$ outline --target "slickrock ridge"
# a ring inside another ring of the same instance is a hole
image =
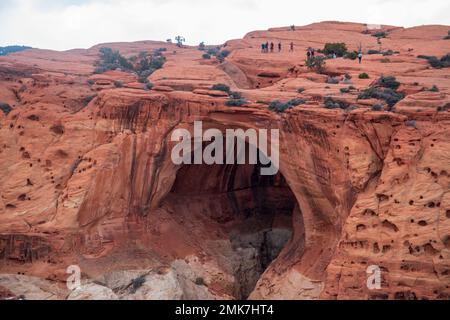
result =
[[[13,108],[8,114],[0,111],[0,296],[51,299],[236,299],[449,299],[450,291],[450,69],[433,69],[421,55],[442,57],[450,52],[450,42],[443,39],[450,26],[424,26],[407,29],[382,25],[386,37],[380,40],[383,51],[393,50],[393,55],[364,54],[363,63],[343,58],[326,60],[326,74],[316,74],[305,67],[306,48],[322,49],[327,42],[345,42],[349,50],[380,50],[380,44],[365,24],[324,22],[301,27],[255,31],[223,45],[231,54],[223,61],[201,59],[204,52],[192,47],[179,48],[172,44],[149,41],[100,45],[87,50],[60,52],[33,49],[0,58],[0,100]],[[258,168],[250,165],[175,166],[170,159],[170,136],[175,128],[192,129],[194,120],[202,120],[205,128],[280,129],[280,174],[269,178],[256,174]],[[134,74],[118,71],[93,74],[100,47],[116,49],[126,57],[165,47],[166,64],[149,77],[154,89],[145,90]],[[396,104],[393,112],[371,110],[376,100],[357,100],[358,95],[383,75],[395,76],[405,98]],[[226,106],[227,97],[210,87],[221,82],[242,94],[248,104],[238,107]],[[82,270],[83,288],[70,292],[65,286],[67,266],[78,265]],[[275,100],[287,101],[297,97],[306,102],[281,114],[268,110],[268,104]],[[381,290],[367,289],[368,266],[380,266],[382,278]],[[283,43],[283,52],[261,53],[261,43],[268,41]],[[323,108],[327,97],[355,106],[346,110]],[[350,83],[327,84],[328,76],[342,77],[349,73],[353,90],[340,91]],[[370,79],[359,79],[360,73],[367,73]],[[289,52],[289,43],[294,41],[294,52]],[[429,91],[436,84],[438,91]]]

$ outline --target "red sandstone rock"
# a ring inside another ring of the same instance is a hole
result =
[[[47,298],[63,297],[66,266],[79,264],[85,278],[92,280],[109,277],[105,288],[93,285],[71,297],[119,296],[124,297],[222,298],[339,299],[447,299],[450,295],[450,126],[448,69],[431,69],[417,54],[442,56],[450,51],[450,42],[442,40],[449,28],[445,26],[426,26],[407,29],[383,26],[389,35],[382,41],[383,49],[400,51],[383,64],[381,55],[365,55],[362,64],[346,59],[327,60],[326,74],[342,76],[348,72],[355,89],[345,94],[339,90],[349,84],[326,84],[327,76],[311,73],[304,65],[306,47],[322,48],[326,42],[346,42],[352,51],[361,44],[364,50],[380,48],[376,38],[367,33],[365,24],[326,22],[302,27],[250,32],[244,39],[229,41],[225,47],[232,52],[224,63],[203,63],[199,49],[149,41],[108,45],[128,56],[166,46],[167,64],[149,77],[155,90],[145,91],[132,74],[117,72],[92,75],[99,47],[63,52],[32,50],[0,58],[0,97],[14,108],[7,116],[0,111],[0,273],[5,274],[23,273],[49,280],[33,282],[31,290],[22,290],[22,279],[6,276],[1,293],[45,298],[36,287],[62,285]],[[280,130],[280,174],[270,181],[253,176],[253,166],[175,166],[170,159],[170,133],[176,128],[192,129],[193,120],[202,120],[206,128],[276,128]],[[406,97],[396,105],[395,112],[378,112],[368,109],[377,101],[357,99],[358,94],[382,74],[396,76]],[[111,292],[116,283],[108,272],[150,270],[141,293]],[[220,82],[240,91],[252,107],[232,108],[223,106],[225,93],[207,90]],[[303,98],[308,102],[281,115],[268,110],[267,105],[274,100],[286,101],[295,98]],[[366,270],[372,264],[382,268],[382,289],[368,290]],[[351,111],[323,108],[324,99],[329,96],[357,107]],[[282,53],[261,54],[260,43],[267,40],[284,43]],[[154,280],[173,291],[149,295],[146,289],[151,287]],[[260,259],[275,258],[262,276]],[[357,78],[361,72],[369,73],[369,81]],[[439,86],[439,92],[422,91],[434,85]],[[287,52],[290,41],[295,43],[295,53]],[[116,88],[113,81],[123,81],[123,88]],[[253,242],[265,249],[257,252]]]

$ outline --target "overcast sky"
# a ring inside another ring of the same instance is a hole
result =
[[[0,0],[0,46],[16,44],[59,50],[75,48],[87,48],[98,43],[143,40],[166,40],[179,34],[184,36],[189,44],[197,44],[201,41],[211,44],[219,44],[230,39],[243,37],[247,32],[272,27],[307,24],[327,20],[333,20],[404,26],[413,26],[427,24],[441,24],[450,25],[450,0],[444,0],[280,0],[108,0]]]

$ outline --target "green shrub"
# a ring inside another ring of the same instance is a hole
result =
[[[368,50],[367,54],[371,55],[376,54],[381,54],[381,51],[377,50],[369,49],[371,50]]]
[[[0,102],[0,110],[3,111],[4,114],[7,115],[12,111],[12,109],[10,105],[6,103],[2,102]]]
[[[231,98],[232,99],[227,100],[225,104],[227,106],[231,106],[229,107],[235,106],[239,107],[244,105],[248,103],[247,102],[244,98],[235,99]]]
[[[32,49],[31,47],[25,46],[20,46],[14,45],[12,46],[0,47],[0,56],[4,56],[9,54],[12,53],[20,52],[25,50]]]
[[[445,105],[441,106],[440,105],[437,109],[437,111],[442,112],[442,111],[446,111],[450,110],[450,103],[446,103]]]
[[[326,64],[325,57],[321,56],[316,56],[316,57],[306,60],[306,63],[305,63],[308,68],[309,69],[313,70],[318,73],[323,73],[324,69]]]
[[[383,31],[379,31],[381,32],[377,32],[372,35],[372,36],[380,39],[381,38],[385,38],[387,35],[387,33]]]
[[[384,108],[383,105],[379,104],[376,104],[372,106],[371,110],[374,111],[383,111]]]
[[[229,93],[230,98],[235,99],[242,99],[242,97],[241,93],[237,92],[233,92],[235,91]]]
[[[410,127],[417,128],[417,124],[415,120],[407,120],[405,123],[406,126]]]
[[[146,51],[140,52],[138,56],[134,56],[129,59],[124,58],[118,51],[111,50],[113,49],[104,47],[99,50],[100,60],[97,64],[95,71],[95,73],[103,73],[109,70],[121,69],[125,71],[137,73],[139,82],[143,83],[147,83],[150,75],[158,69],[162,68],[166,60],[166,59],[162,53],[168,50],[165,48],[161,48],[155,49],[149,56]],[[136,65],[136,62],[139,58],[139,61]]]
[[[359,94],[358,99],[364,100],[365,99],[374,99],[383,100],[387,103],[389,107],[392,107],[398,102],[404,98],[404,95],[401,94],[392,89],[388,88],[387,88],[370,87]]]
[[[216,57],[217,57],[217,59],[221,62],[223,62],[225,59],[230,53],[231,52],[227,50],[223,50],[219,52]]]
[[[358,53],[357,51],[353,51],[351,52],[347,52],[344,56],[345,60],[346,59],[356,60],[358,57]]]
[[[450,31],[449,29],[447,36],[444,37],[444,40],[450,40]]]
[[[198,45],[198,50],[203,51],[206,49],[205,43],[204,42],[200,42],[199,47]]]
[[[323,50],[322,49],[323,54],[327,55],[331,55],[334,53],[339,57],[343,57],[347,52],[347,48],[345,43],[326,43]]]
[[[287,110],[297,106],[305,103],[304,99],[296,98],[294,99],[287,101],[289,102],[284,103],[278,100],[272,101],[269,105],[269,110],[279,113],[285,112]]]
[[[145,90],[151,90],[154,86],[151,82],[147,81],[149,82],[145,83],[145,87],[144,85]]]
[[[369,79],[369,75],[366,73],[362,73],[358,75],[359,79]]]
[[[384,56],[390,56],[394,54],[395,53],[391,50],[386,50],[388,51],[385,51],[381,54]]]
[[[349,87],[347,88],[340,88],[340,92],[343,93],[349,93],[351,89]]]
[[[398,82],[394,76],[382,76],[378,79],[377,84],[380,86],[385,88],[389,88],[395,90],[396,90],[399,88],[400,84],[400,82]]]
[[[211,59],[211,55],[207,53],[204,53],[202,56],[203,59]]]
[[[439,88],[435,85],[433,85],[432,88],[429,89],[429,91],[434,92],[439,92]]]
[[[420,55],[416,57],[418,58],[427,60],[431,67],[438,69],[449,67],[450,67],[450,53],[448,53],[448,54],[440,58],[440,59],[435,56],[432,56]]]
[[[333,99],[330,97],[326,97],[324,104],[324,107],[327,109],[346,109],[350,106],[348,104],[342,101],[337,101]]]
[[[222,91],[227,93],[231,93],[229,92],[231,91],[229,86],[224,84],[216,84],[211,87],[212,90]]]
[[[133,279],[131,284],[132,286],[132,293],[134,294],[140,288],[141,288],[146,281],[146,276],[144,275],[141,276],[135,279]]]
[[[336,77],[328,77],[327,79],[327,83],[330,84],[337,84],[339,83],[339,79]]]
[[[209,48],[207,51],[208,54],[212,56],[217,56],[219,53],[220,49],[216,47],[217,48]]]
[[[176,43],[178,47],[182,47],[184,42],[186,41],[184,37],[180,36],[176,36],[175,39]]]

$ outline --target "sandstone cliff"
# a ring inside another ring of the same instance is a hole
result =
[[[326,22],[300,27],[251,32],[242,39],[229,41],[222,47],[231,53],[223,62],[203,58],[199,49],[149,41],[100,45],[87,50],[56,52],[35,49],[0,58],[0,100],[13,108],[8,114],[0,111],[0,296],[71,299],[205,299],[261,298],[266,299],[448,299],[450,290],[450,69],[435,69],[417,55],[442,56],[450,52],[450,40],[443,40],[449,26],[426,26],[407,29],[383,26],[386,37],[378,40],[364,24]],[[170,159],[170,135],[175,128],[192,129],[194,120],[202,120],[205,128],[275,128],[280,130],[280,174],[270,179],[255,175],[255,166],[175,166]],[[155,86],[147,91],[134,74],[120,71],[93,74],[99,48],[105,46],[119,50],[126,57],[163,47],[166,64],[148,78]],[[350,50],[392,50],[392,55],[364,54],[363,63],[343,58],[327,60],[325,74],[315,74],[304,65],[306,48],[323,48],[326,42],[345,42]],[[394,76],[401,84],[398,91],[406,96],[389,112],[371,108],[378,101],[358,99],[358,95],[382,75]],[[241,93],[248,103],[241,107],[226,107],[227,98],[209,88],[220,82]],[[82,269],[83,288],[70,293],[65,286],[67,266],[76,264]],[[275,100],[286,101],[295,98],[301,98],[306,102],[281,114],[268,110],[268,104]],[[382,289],[368,290],[366,269],[371,265],[381,267]],[[266,41],[284,44],[281,53],[261,53],[260,44]],[[353,106],[344,110],[323,108],[326,98]],[[341,78],[347,73],[351,78],[334,85],[326,82],[330,76]],[[367,73],[370,79],[359,79],[360,73]],[[294,52],[289,52],[289,43],[294,42]]]

